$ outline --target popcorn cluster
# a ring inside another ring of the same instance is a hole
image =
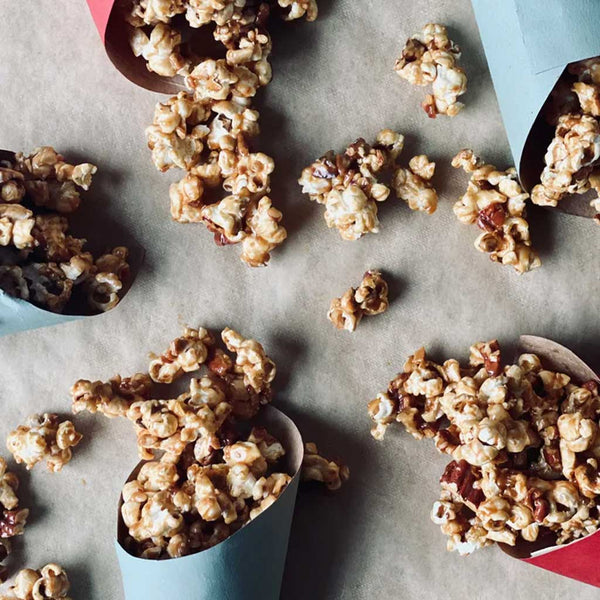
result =
[[[429,161],[426,155],[417,156],[410,160],[409,169],[400,167],[397,162],[404,145],[404,136],[386,128],[379,133],[374,144],[369,146],[361,137],[340,154],[330,151],[309,166],[304,169],[299,180],[303,192],[309,195],[310,199],[326,206],[324,217],[329,228],[337,228],[343,239],[353,241],[368,233],[377,233],[379,229],[377,203],[387,200],[391,191],[390,187],[380,180],[392,171],[392,186],[399,198],[407,202],[410,208],[430,214],[437,209],[437,194],[430,183],[436,164]]]
[[[520,274],[541,266],[541,260],[531,245],[529,225],[526,219],[526,202],[529,196],[521,187],[518,181],[516,169],[510,168],[505,171],[499,171],[492,165],[486,164],[471,151],[466,149],[458,153],[452,160],[452,167],[461,168],[471,175],[466,192],[454,205],[453,210],[459,221],[466,224],[476,224],[482,231],[475,241],[475,246],[479,251],[489,254],[491,260],[506,265],[510,265]]]
[[[16,536],[23,534],[25,524],[29,514],[29,509],[19,508],[19,499],[17,495],[19,484],[19,479],[15,474],[7,470],[7,462],[0,456],[0,563],[6,559],[11,550],[9,539]],[[0,564],[0,583],[5,581],[7,572],[5,567]]]
[[[220,333],[225,348],[219,347],[213,334],[205,328],[188,328],[161,355],[150,355],[149,371],[126,378],[117,375],[108,382],[79,380],[71,388],[73,412],[87,411],[112,417],[121,416],[131,420],[136,433],[139,456],[144,462],[137,474],[123,487],[121,516],[128,533],[125,543],[129,551],[144,558],[160,559],[178,557],[203,550],[221,542],[269,507],[283,492],[292,478],[282,470],[286,451],[281,443],[262,427],[250,427],[249,423],[272,398],[271,385],[276,374],[276,366],[258,341],[245,338],[228,327]],[[337,489],[349,475],[347,467],[319,456],[315,444],[309,444],[303,467],[303,479],[321,481],[330,489]],[[199,374],[190,378],[189,389],[173,399],[158,399],[153,384],[171,384],[185,374]],[[205,367],[205,374],[197,373]]]
[[[0,288],[12,296],[27,300],[40,307],[55,312],[62,312],[70,309],[78,312],[84,304],[92,312],[102,312],[112,309],[119,301],[119,294],[129,273],[127,260],[128,250],[121,246],[97,258],[84,249],[87,240],[69,235],[69,222],[67,216],[77,210],[80,204],[79,189],[88,190],[97,166],[87,163],[72,166],[50,146],[37,148],[29,157],[17,152],[12,159],[0,159],[0,246],[6,247],[0,257]]]
[[[427,95],[422,107],[430,118],[434,118],[439,114],[454,116],[465,106],[456,99],[467,91],[467,79],[464,70],[456,64],[461,56],[460,48],[448,38],[446,27],[442,25],[430,23],[424,26],[422,31],[409,38],[404,47],[400,58],[396,61],[395,68],[396,73],[413,85],[423,86],[432,84],[432,94]]]
[[[353,332],[364,315],[370,316],[380,314],[386,311],[389,305],[388,298],[388,285],[378,270],[369,270],[364,275],[361,283],[358,288],[349,288],[343,296],[332,300],[327,316],[337,329],[344,329]]]
[[[375,424],[371,435],[381,440],[390,424],[398,422],[417,439],[431,438],[440,452],[451,455],[453,459],[441,477],[442,494],[432,510],[432,518],[449,537],[447,549],[466,554],[497,541],[513,546],[520,540],[531,542],[548,535],[549,545],[566,543],[597,531],[600,521],[600,472],[598,464],[600,453],[600,399],[598,381],[589,381],[577,386],[566,374],[545,369],[537,355],[523,353],[514,364],[502,365],[499,344],[495,340],[471,346],[469,366],[461,366],[457,360],[450,359],[441,364],[428,360],[422,347],[409,358],[403,369],[390,383],[388,389],[369,403],[368,411]]]
[[[68,594],[70,589],[70,583],[66,571],[59,564],[50,563],[38,570],[28,569],[21,570],[15,578],[13,585],[10,588],[10,595],[0,597],[0,600],[71,600]]]
[[[556,127],[554,137],[549,146],[545,155],[545,166],[541,174],[540,183],[533,188],[530,199],[536,204],[546,206],[557,206],[561,199],[570,194],[583,194],[592,189],[596,192],[596,198],[590,202],[592,206],[600,214],[600,172],[598,168],[600,164],[600,58],[594,58],[569,65],[566,75],[550,99],[550,106],[546,107],[546,115]]]
[[[18,464],[24,464],[28,470],[32,469],[37,463],[46,460],[48,470],[52,472],[59,472],[72,459],[72,448],[78,445],[82,438],[81,434],[77,432],[73,423],[68,420],[61,421],[57,414],[46,413],[39,415],[32,415],[27,419],[26,423],[9,433],[7,440],[7,447]]]
[[[252,150],[249,142],[259,134],[259,113],[251,108],[252,99],[260,88],[268,84],[272,76],[269,60],[272,44],[266,27],[271,5],[243,0],[133,0],[126,18],[133,27],[131,44],[136,56],[144,56],[149,69],[163,76],[183,75],[188,89],[156,106],[153,124],[145,131],[155,166],[162,172],[176,167],[185,171],[185,177],[170,187],[171,216],[180,223],[201,222],[212,232],[218,245],[242,244],[241,260],[254,267],[267,265],[272,251],[286,239],[288,233],[281,224],[282,216],[270,197],[270,178],[275,167],[273,158]],[[171,17],[183,13],[192,28],[214,23],[214,38],[226,47],[226,58],[197,60],[183,57],[180,33],[170,27]],[[309,22],[317,18],[316,0],[278,0],[278,10],[286,21],[305,17]],[[207,200],[208,191],[221,186],[226,195],[217,202]]]

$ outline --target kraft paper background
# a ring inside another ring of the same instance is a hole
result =
[[[104,316],[0,339],[0,440],[32,411],[70,412],[69,386],[78,378],[104,378],[145,368],[147,351],[162,351],[184,322],[218,328],[228,325],[262,341],[278,365],[279,406],[295,419],[305,439],[316,441],[325,453],[341,455],[352,468],[352,479],[337,495],[300,489],[281,597],[349,600],[424,597],[462,599],[597,597],[598,590],[519,562],[492,548],[466,558],[445,551],[445,539],[428,517],[439,490],[438,479],[447,461],[427,442],[417,442],[403,432],[391,430],[383,443],[370,438],[366,402],[384,388],[410,352],[424,344],[438,357],[466,357],[470,342],[498,336],[509,358],[519,333],[542,335],[567,345],[598,371],[598,256],[600,229],[590,220],[539,209],[531,210],[533,238],[545,261],[541,269],[522,276],[491,262],[471,246],[479,230],[458,223],[450,208],[466,186],[467,176],[450,168],[449,158],[468,145],[499,166],[509,165],[510,153],[469,0],[322,0],[319,21],[277,26],[273,34],[274,80],[258,97],[263,135],[259,148],[275,157],[277,167],[272,196],[283,210],[290,237],[266,269],[251,270],[238,260],[239,248],[217,248],[203,226],[173,224],[169,217],[167,189],[180,173],[159,174],[152,166],[143,131],[160,96],[131,85],[108,61],[85,2],[42,0],[14,3],[2,0],[3,17],[0,23],[0,81],[2,116],[0,147],[25,150],[51,143],[67,155],[94,161],[100,168],[88,199],[102,208],[97,229],[109,218],[146,248],[146,263],[123,304]],[[21,469],[24,497],[33,514],[25,536],[16,543],[12,564],[38,566],[52,560],[62,562],[73,579],[73,598],[123,600],[113,541],[115,509],[120,486],[138,460],[130,423],[83,415],[75,421],[87,436],[62,474],[49,475],[40,464],[29,476]],[[381,127],[394,127],[407,135],[406,158],[425,151],[439,163],[434,182],[442,195],[438,212],[431,216],[414,213],[393,198],[380,207],[381,233],[348,243],[326,227],[321,208],[302,195],[295,180],[303,167],[329,148],[341,149],[360,135],[372,139]],[[454,119],[429,120],[419,106],[426,92],[398,78],[391,68],[407,37],[428,21],[445,22],[463,49],[469,84],[465,110]],[[391,307],[386,314],[365,319],[354,334],[336,331],[325,317],[330,299],[359,282],[366,268],[382,268],[391,282]]]

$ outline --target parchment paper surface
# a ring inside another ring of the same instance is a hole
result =
[[[352,468],[352,479],[340,493],[330,496],[312,489],[299,494],[282,594],[283,599],[499,598],[596,599],[598,590],[520,563],[491,548],[464,559],[445,551],[445,540],[428,515],[438,493],[438,479],[447,461],[427,442],[417,442],[398,429],[379,444],[370,437],[366,402],[384,388],[412,351],[425,344],[437,357],[465,357],[470,343],[498,336],[508,357],[519,333],[547,336],[570,347],[597,369],[600,365],[597,349],[599,296],[597,257],[600,231],[592,220],[532,209],[532,236],[543,257],[544,267],[523,276],[491,262],[472,247],[478,229],[459,224],[450,209],[468,180],[449,166],[450,156],[467,145],[498,166],[508,166],[509,151],[469,0],[320,0],[321,16],[317,22],[278,26],[274,31],[274,80],[258,97],[263,134],[260,149],[275,157],[277,167],[272,196],[283,210],[290,237],[266,269],[251,270],[239,261],[239,248],[217,248],[203,226],[174,224],[169,218],[167,189],[179,174],[162,175],[152,166],[143,131],[160,97],[130,84],[108,62],[85,3],[72,0],[1,1],[0,27],[0,148],[29,150],[50,143],[70,157],[94,161],[100,168],[86,203],[98,206],[94,235],[103,235],[108,220],[133,235],[147,250],[146,266],[121,306],[101,317],[0,339],[0,440],[32,411],[70,412],[69,388],[77,378],[102,379],[143,369],[147,351],[162,351],[184,323],[219,328],[228,325],[262,341],[279,366],[277,405],[296,419],[306,440],[315,440],[324,452],[341,456]],[[24,537],[16,542],[12,565],[38,567],[51,560],[64,564],[72,578],[74,599],[123,600],[113,541],[119,488],[137,460],[130,423],[83,415],[75,421],[87,436],[62,474],[49,475],[40,464],[29,476],[21,468],[24,502],[33,512]],[[371,140],[381,127],[394,127],[407,135],[406,157],[425,152],[439,163],[434,182],[441,192],[440,208],[433,216],[414,213],[393,198],[380,207],[381,232],[351,243],[326,228],[321,207],[308,201],[295,181],[302,168],[329,148],[341,149],[360,135]],[[469,84],[465,111],[455,118],[428,119],[419,106],[426,92],[398,78],[391,68],[406,38],[428,21],[445,22],[463,50]],[[325,318],[330,299],[359,282],[366,268],[382,268],[391,282],[391,308],[384,315],[365,319],[354,334],[336,331]]]

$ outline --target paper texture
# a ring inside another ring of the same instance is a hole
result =
[[[161,561],[145,560],[129,555],[117,540],[115,546],[123,580],[126,600],[163,600],[170,597],[179,600],[244,600],[251,598],[266,600],[277,600],[279,596],[299,479],[303,455],[303,443],[299,432],[291,420],[272,406],[267,406],[259,417],[258,424],[264,426],[283,444],[287,451],[287,471],[294,477],[280,497],[270,508],[222,543],[203,552],[176,559]],[[124,524],[119,535],[124,535]]]
[[[302,486],[298,495],[281,595],[282,600],[381,600],[428,597],[449,600],[515,598],[596,600],[598,590],[487,549],[464,558],[446,551],[446,540],[428,516],[439,493],[439,478],[448,461],[428,441],[417,441],[400,429],[390,430],[383,442],[372,440],[366,403],[387,386],[409,355],[424,344],[435,358],[468,358],[468,348],[474,341],[499,337],[506,357],[512,358],[519,334],[530,333],[560,341],[598,370],[600,295],[596,256],[600,248],[599,228],[590,220],[534,208],[530,211],[532,238],[542,255],[543,267],[520,277],[472,248],[479,229],[459,223],[450,208],[465,190],[468,176],[449,167],[452,155],[468,146],[503,169],[513,163],[469,0],[321,0],[321,17],[314,23],[277,24],[273,31],[273,82],[256,97],[262,133],[256,148],[276,158],[272,197],[282,210],[289,237],[265,269],[252,270],[239,261],[239,247],[217,248],[203,226],[174,224],[169,217],[168,187],[181,173],[160,174],[151,163],[143,131],[152,118],[155,103],[165,97],[132,85],[109,61],[85,3],[41,0],[12,4],[0,21],[2,112],[2,148],[29,149],[46,142],[100,166],[90,192],[113,224],[135,235],[147,250],[144,268],[120,307],[100,317],[0,338],[0,441],[32,411],[49,410],[70,413],[69,387],[79,378],[95,380],[145,369],[147,351],[162,352],[184,323],[218,329],[228,325],[262,342],[278,365],[275,404],[296,421],[306,441],[316,441],[323,453],[345,459],[352,470],[351,480],[335,495]],[[74,600],[125,600],[114,546],[115,508],[121,488],[136,461],[135,436],[130,423],[85,415],[74,417],[86,436],[63,472],[51,476],[40,466],[22,475],[24,504],[33,510],[25,536],[14,543],[16,564],[38,566],[57,559],[70,571]],[[371,140],[382,127],[394,127],[408,136],[404,159],[426,152],[438,164],[434,182],[441,196],[435,215],[416,214],[393,198],[379,205],[381,233],[348,243],[324,225],[323,209],[303,196],[296,181],[303,167],[330,148],[340,150],[360,135]],[[392,71],[405,40],[429,21],[445,22],[462,51],[469,82],[465,109],[455,118],[429,119],[420,107],[427,89],[411,86]],[[359,282],[367,268],[381,268],[391,284],[391,306],[385,314],[364,318],[355,333],[336,331],[325,316],[331,299]]]
[[[533,125],[545,101],[568,63],[600,55],[600,38],[598,34],[600,19],[600,4],[594,0],[506,0],[499,2],[492,0],[472,0],[475,13],[514,160],[524,185],[529,190],[538,181],[547,142],[551,139],[551,130],[548,139]],[[593,216],[585,201],[561,203],[561,209],[578,214]]]

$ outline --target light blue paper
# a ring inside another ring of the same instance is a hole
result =
[[[289,472],[294,474],[293,478],[277,501],[261,514],[229,538],[210,549],[184,557],[159,561],[134,557],[125,551],[117,539],[115,545],[121,572],[126,600],[278,600],[282,581],[293,514],[300,476],[300,469],[303,458],[303,443],[299,431],[291,420],[280,411],[271,406],[265,406],[255,423],[265,426],[286,447]]]
[[[600,54],[600,2],[596,0],[525,0],[516,2],[516,8],[525,46],[531,58],[531,65],[534,73],[539,73],[554,68],[563,68],[566,64],[586,59]]]
[[[55,325],[72,321],[84,317],[76,315],[65,315],[53,313],[41,309],[23,300],[12,297],[0,289],[0,337],[6,335],[28,330]]]

